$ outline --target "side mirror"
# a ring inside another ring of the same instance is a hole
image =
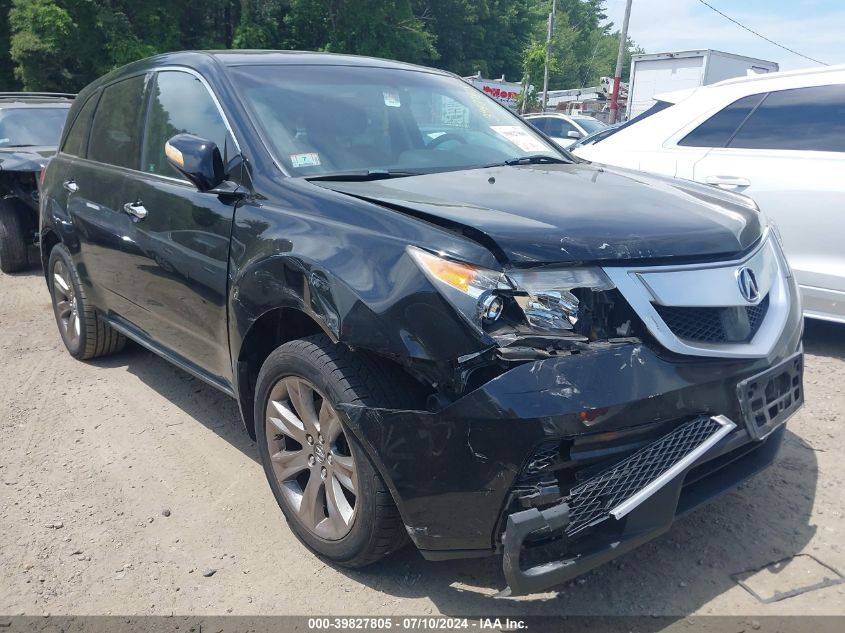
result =
[[[225,180],[224,166],[220,152],[216,144],[208,140],[188,134],[178,134],[169,139],[165,144],[165,155],[170,165],[182,174],[202,192],[208,191],[216,188]]]
[[[577,140],[583,138],[583,134],[581,132],[574,130],[572,130],[567,133],[567,137],[572,139],[576,139]]]

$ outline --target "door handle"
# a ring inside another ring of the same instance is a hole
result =
[[[75,193],[79,191],[79,187],[76,182],[72,180],[68,180],[63,183],[63,187],[70,193]]]
[[[709,176],[705,178],[705,183],[724,189],[733,190],[750,186],[750,181],[746,178],[730,176]]]
[[[133,203],[128,203],[124,204],[123,209],[126,213],[132,216],[138,220],[144,219],[147,215],[147,211],[141,202],[135,202]]]

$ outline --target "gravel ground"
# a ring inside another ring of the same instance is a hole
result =
[[[681,614],[776,615],[845,614],[845,585],[829,587],[770,604],[762,604],[735,583],[729,575],[803,551],[845,571],[843,524],[845,461],[842,426],[845,416],[845,325],[807,323],[806,407],[792,419],[776,466],[681,521],[665,536],[561,589],[512,601],[490,598],[503,585],[498,559],[428,563],[410,548],[365,571],[344,571],[325,565],[307,551],[288,530],[265,482],[254,444],[243,431],[234,401],[134,345],[116,357],[88,363],[76,362],[65,353],[55,327],[43,278],[35,272],[0,278],[0,605],[2,614],[271,614],[394,615],[441,613],[450,615]]]

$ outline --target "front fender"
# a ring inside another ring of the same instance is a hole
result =
[[[491,254],[476,243],[383,209],[378,209],[382,226],[367,226],[367,215],[358,215],[359,223],[340,223],[329,217],[292,209],[246,204],[238,209],[233,235],[233,260],[230,266],[230,337],[233,359],[239,358],[240,348],[252,324],[264,314],[281,307],[298,309],[310,316],[333,340],[387,356],[445,362],[484,349],[482,341],[444,300],[406,253],[407,244],[436,244],[453,251],[482,251],[486,260]],[[347,198],[339,211],[347,211],[349,206],[370,205]]]

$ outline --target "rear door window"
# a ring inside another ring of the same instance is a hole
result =
[[[95,114],[88,149],[88,158],[98,162],[134,169],[137,169],[140,152],[140,131],[144,100],[145,76],[139,75],[113,84],[105,88]]]
[[[88,141],[88,134],[92,115],[96,106],[99,94],[96,94],[91,96],[83,106],[74,120],[66,137],[62,148],[62,152],[74,156],[81,157],[85,157]]]
[[[682,146],[694,147],[721,148],[726,146],[736,131],[767,94],[765,93],[747,96],[732,103],[708,119],[683,138],[678,144]]]
[[[820,151],[845,152],[845,85],[829,85],[770,92],[728,144],[733,148]]]

